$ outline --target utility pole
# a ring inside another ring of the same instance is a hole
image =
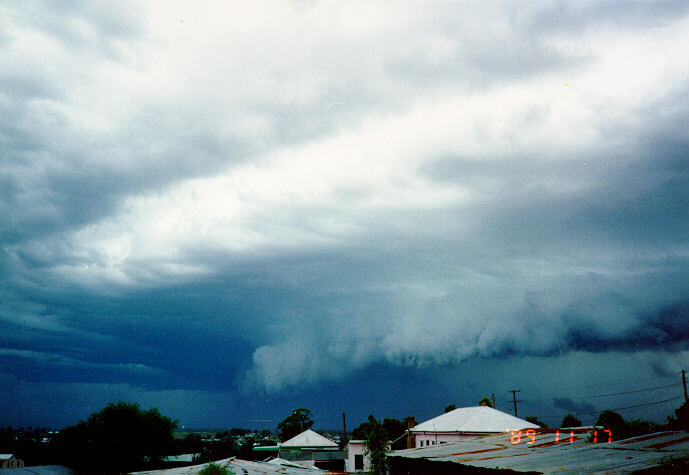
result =
[[[497,409],[495,401],[495,398],[494,393],[491,393],[492,401],[494,410],[495,409]]]
[[[518,417],[517,412],[517,402],[522,402],[521,400],[517,400],[516,397],[516,392],[521,392],[521,390],[510,390],[508,391],[513,393],[513,401],[514,407],[515,417]]]
[[[687,403],[689,402],[689,398],[687,393],[686,376],[686,372],[683,368],[682,373],[682,378],[684,390],[684,393],[685,403]]]
[[[342,413],[343,427],[344,436],[343,441],[343,447],[346,447],[348,440],[347,436],[346,423],[345,413],[344,410]]]
[[[414,448],[415,442],[414,436],[411,430],[416,424],[414,416],[409,416],[405,418],[405,422],[407,427],[407,448]]]

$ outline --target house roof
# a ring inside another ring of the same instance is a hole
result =
[[[433,465],[437,462],[456,463],[457,465],[496,469],[545,473],[629,473],[656,467],[668,467],[668,460],[681,461],[689,456],[689,432],[661,432],[610,442],[598,432],[598,444],[590,440],[590,429],[586,428],[562,429],[535,429],[533,435],[521,434],[516,445],[513,433],[507,433],[470,437],[463,441],[420,448],[395,451],[388,456],[393,465],[400,459],[422,459],[429,464],[415,465],[417,469],[429,472],[442,470],[443,466]]]
[[[338,448],[338,445],[325,437],[309,429],[280,444],[280,447],[291,448]]]
[[[439,432],[452,433],[462,432],[467,433],[496,433],[522,429],[539,428],[539,426],[487,406],[459,408],[424,422],[411,429],[412,433],[419,433],[428,432],[435,433]]]
[[[321,474],[329,473],[314,467],[307,467],[302,464],[279,462],[263,462],[242,460],[234,457],[226,459],[218,460],[213,462],[236,473],[242,473],[246,475],[268,475],[272,474],[281,475],[296,475]],[[170,469],[139,472],[133,472],[139,475],[184,475],[197,474],[204,467],[204,463],[199,465],[182,467]]]
[[[13,457],[13,454],[0,454],[0,460],[8,460]]]

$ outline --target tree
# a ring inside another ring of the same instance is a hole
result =
[[[655,432],[659,429],[658,425],[652,422],[640,420],[625,421],[623,417],[619,414],[609,410],[605,410],[599,416],[596,425],[612,431],[612,436],[613,440],[619,440]]]
[[[542,428],[546,428],[549,426],[543,422],[538,419],[537,416],[528,416],[524,418],[527,421],[537,425]]]
[[[453,403],[445,407],[444,412],[445,413],[451,412],[457,408],[456,404]]]
[[[404,438],[400,438],[407,432],[405,426],[403,422],[395,418],[385,418],[382,423],[383,427],[386,431],[390,440],[393,441],[397,441],[396,448],[401,449],[406,448],[406,441]]]
[[[627,424],[621,415],[611,410],[606,410],[601,412],[597,420],[596,425],[612,431],[612,436],[613,440],[618,440],[626,438],[628,434]]]
[[[369,430],[369,422],[366,421],[361,423],[358,427],[352,430],[352,439],[355,440],[365,440]]]
[[[488,396],[484,396],[479,402],[479,406],[482,406],[493,407],[491,400]]]
[[[561,423],[561,428],[574,427],[580,427],[582,424],[581,420],[580,420],[573,415],[571,414],[567,414],[563,419]]]
[[[281,442],[288,440],[310,428],[314,422],[311,416],[311,411],[305,408],[298,408],[293,410],[291,414],[278,424],[277,428],[279,433],[279,438]]]
[[[677,418],[668,417],[668,425],[674,429],[689,430],[689,404],[685,402],[679,408],[674,411]]]
[[[91,415],[87,420],[63,429],[53,441],[55,447],[66,465],[79,470],[107,470],[130,471],[143,465],[145,456],[154,460],[170,452],[174,446],[173,431],[178,422],[160,414],[157,409],[140,410],[138,404],[119,401],[115,403],[110,403],[102,410]]]
[[[372,416],[374,415],[369,415],[368,420],[368,430],[363,444],[364,448],[364,455],[369,458],[371,465],[371,471],[376,474],[386,474],[388,465],[387,458],[389,435],[381,423]]]
[[[619,427],[624,426],[626,423],[621,415],[613,411],[609,410],[604,410],[606,411],[601,412],[597,420],[596,425],[601,426],[608,428]]]

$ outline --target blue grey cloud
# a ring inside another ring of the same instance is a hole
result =
[[[687,52],[687,9],[681,2],[581,4],[421,4],[357,4],[346,10],[320,3],[272,6],[123,4],[113,7],[76,2],[63,7],[33,3],[4,7],[0,27],[0,115],[8,119],[0,132],[0,376],[7,384],[0,423],[66,424],[118,396],[168,408],[186,424],[207,424],[213,417],[185,407],[207,404],[228,424],[280,418],[280,412],[308,404],[327,419],[343,409],[362,416],[392,407],[390,416],[430,417],[450,402],[471,406],[488,392],[502,393],[523,383],[525,408],[536,412],[539,397],[554,420],[574,404],[559,402],[563,385],[581,385],[584,396],[593,370],[599,384],[639,367],[652,386],[667,382],[686,362],[689,257]],[[24,393],[33,393],[50,411],[20,403]],[[571,371],[571,384],[552,375]],[[374,401],[369,395],[387,392],[391,396]],[[47,414],[65,406],[62,418]],[[436,395],[423,406],[430,387]],[[618,407],[635,402],[619,397]]]

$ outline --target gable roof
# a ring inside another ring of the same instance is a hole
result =
[[[279,445],[280,447],[307,448],[338,448],[337,444],[308,428],[307,430],[288,440]]]
[[[459,432],[470,433],[496,433],[524,429],[536,429],[540,426],[486,406],[473,407],[459,408],[424,422],[411,429],[412,433],[435,432],[455,433]]]

